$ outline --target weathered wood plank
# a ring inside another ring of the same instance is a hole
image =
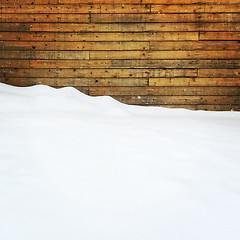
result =
[[[8,6],[15,5],[29,5],[46,4],[58,4],[58,0],[23,0],[25,1],[21,0],[1,0],[1,4],[6,5],[10,5]]]
[[[40,59],[62,59],[66,60],[70,59],[74,60],[81,59],[101,60],[124,59],[137,59],[135,60],[144,59],[164,59],[162,60],[171,59],[206,59],[240,59],[240,51],[155,51],[151,52],[147,51],[0,51],[0,59]],[[144,63],[143,61],[138,63]],[[238,63],[235,61],[236,65]],[[151,61],[148,62],[151,64]]]
[[[150,14],[152,15],[146,14],[92,14],[91,17],[91,22],[96,23],[109,23],[113,22],[117,23],[126,22],[124,23],[133,22],[138,23],[143,22],[147,23],[148,22],[160,22],[164,23],[168,22],[183,23],[187,22],[191,23],[192,22],[206,22],[219,23],[234,22],[238,23],[240,20],[240,14],[238,13],[190,13],[186,14]]]
[[[167,5],[162,4],[156,5],[152,5],[151,8],[151,13],[212,13],[210,12],[217,13],[217,12],[224,13],[239,13],[240,11],[240,5],[235,5],[217,4],[201,4],[203,3],[198,4],[194,4],[188,5],[190,4],[183,4],[186,2],[182,2],[184,3],[180,5],[171,4]]]
[[[150,4],[148,3],[155,4],[188,4],[199,4],[197,3],[206,4],[239,4],[239,0],[206,0],[183,0],[185,1],[179,0],[142,0],[142,4]]]
[[[39,60],[33,59],[35,60],[30,60],[30,66],[34,68],[57,68],[55,67],[62,68],[142,68],[146,69],[151,68],[191,68],[195,69],[198,68],[209,69],[213,68],[217,69],[226,68],[240,68],[240,60],[214,60],[216,59],[210,60],[87,60],[89,61],[83,60],[43,60]]]
[[[240,32],[200,32],[200,39],[198,40],[238,40],[239,42],[240,38]]]
[[[28,41],[24,42],[20,41],[5,41],[0,43],[0,50],[27,50],[31,49],[40,50],[86,50],[124,50],[149,50],[149,45],[151,51],[159,50],[158,51],[164,50],[177,51],[181,50],[183,51],[206,50],[215,50],[219,51],[224,50],[240,50],[240,43],[237,41],[173,41],[147,42],[66,42],[52,42]]]
[[[84,14],[93,13],[97,14],[100,13],[107,13],[111,14],[116,13],[150,13],[150,5],[139,5],[133,4],[135,5],[127,4],[86,4],[86,2],[81,4],[75,5],[63,4],[65,5],[23,5],[25,6],[19,5],[15,5],[9,6],[9,4],[7,5],[2,5],[1,12],[11,14],[22,13],[41,14],[67,14],[65,13],[72,14],[81,14],[86,13]]]
[[[85,23],[89,22],[89,14],[53,14],[49,13],[51,14],[1,14],[0,17],[0,22],[18,23],[22,23],[41,22],[72,22]]]
[[[59,86],[57,87],[66,86],[99,86],[147,86],[148,84],[148,78],[94,78],[73,78],[69,77],[59,78],[47,78],[49,77],[43,78],[5,78],[1,77],[0,82],[1,82],[12,85],[19,86],[30,86],[38,84],[41,84],[53,86]]]
[[[0,23],[0,32],[8,31],[15,32],[21,32],[30,31],[30,24],[28,23]]]
[[[240,43],[237,41],[225,41],[227,40],[221,41],[204,41],[200,40],[202,41],[174,41],[166,42],[168,41],[156,42],[152,41],[149,43],[150,47],[150,50],[154,51],[157,50],[173,50],[177,51],[182,50],[187,50],[191,51],[196,50],[240,50]]]
[[[66,42],[68,41],[62,42],[44,42],[37,41],[39,42],[29,41],[25,42],[19,41],[3,41],[5,42],[0,42],[0,49],[3,50],[28,50],[30,49],[42,51],[43,50],[63,50],[61,51],[68,50],[120,50],[149,50],[149,43],[147,42]],[[229,45],[229,47],[231,46],[233,45]]]
[[[138,60],[140,59],[132,60],[128,60],[130,59],[124,60],[111,60],[111,67],[115,68],[119,67],[120,68],[203,68],[207,69],[216,68],[214,69],[223,68],[240,68],[240,62],[238,59],[234,60],[235,59],[225,60],[214,59],[210,60],[195,60],[197,59],[189,60],[175,60],[175,58],[170,60],[166,60],[166,58],[162,60],[151,59],[153,60]]]
[[[104,4],[105,3],[119,3],[126,4],[131,3],[129,4],[134,3],[140,3],[140,0],[59,0],[59,4],[71,4],[88,3],[96,4],[100,3]]]
[[[90,59],[239,59],[240,57],[240,51],[199,51],[195,50],[197,51],[150,51],[152,52],[146,51],[91,51],[89,52],[90,56]]]
[[[239,78],[240,74],[240,69],[199,69],[198,72],[198,77],[207,77],[220,78],[224,77],[229,78]]]
[[[117,41],[140,41],[138,42],[147,41],[171,41],[194,40],[198,40],[198,32],[145,32],[141,33],[137,32],[135,33],[60,33],[56,34],[52,33],[30,32],[32,33],[24,32],[19,32],[15,33],[11,32],[0,32],[0,40],[4,41],[8,40],[15,41],[13,40],[22,41],[45,41],[43,42],[52,41],[63,41],[61,42],[70,41],[76,42],[83,41],[88,41],[95,42],[104,41],[108,42]]]
[[[136,69],[74,69],[58,69],[0,69],[0,76],[15,77],[70,77],[68,76],[77,77],[103,77],[116,78],[121,77],[119,78],[130,77],[137,78],[142,77],[146,78],[147,77],[153,78],[170,77],[198,77],[202,78],[202,77],[227,78],[239,78],[240,73],[240,69],[141,69],[141,68],[136,71]]]
[[[240,78],[213,78],[210,76],[206,78],[149,78],[149,86],[170,86],[168,87],[175,86],[194,86],[198,87],[203,86],[240,86]]]
[[[178,23],[180,24],[172,23],[121,23],[92,24],[62,23],[35,23],[31,24],[30,30],[33,31],[56,32],[145,32],[149,31],[160,32],[165,31],[170,32],[193,31],[202,31],[206,32],[217,31],[223,32],[228,31],[236,32],[234,31],[240,31],[240,24],[236,23],[201,23],[195,22],[197,23]],[[14,31],[8,23],[3,23],[0,25],[4,25],[3,31]],[[20,28],[19,27],[19,31],[23,31],[25,30]],[[30,29],[26,29],[27,32]]]
[[[0,58],[3,59],[79,59],[77,60],[83,59],[88,60],[89,58],[89,52],[87,51],[1,51],[0,54]]]
[[[67,13],[71,14],[82,13],[89,13],[89,12],[97,14],[101,13],[102,14],[109,13],[107,14],[122,13],[150,13],[150,8],[152,14],[157,13],[212,13],[239,13],[240,9],[240,5],[212,4],[180,4],[176,5],[171,4],[165,5],[166,4],[150,5],[146,4],[142,5],[120,4],[96,4],[92,5],[84,3],[78,5],[70,5],[66,4],[62,5],[24,5],[22,8],[22,5],[15,5],[9,6],[9,4],[5,5],[3,4],[1,8],[1,12],[10,14],[15,13],[52,13]]]
[[[29,60],[12,60],[8,59],[4,60],[0,59],[0,68],[29,68],[30,65]]]
[[[184,87],[98,87],[90,86],[89,90],[89,94],[93,96],[109,95],[112,96],[116,95],[127,96],[150,96],[152,95],[157,96],[161,95],[162,96],[240,96],[240,87]]]
[[[222,105],[220,104],[227,105],[239,105],[240,103],[240,96],[113,96],[115,99],[119,101],[127,104],[148,105],[181,105],[185,104],[192,105],[198,104],[196,105]]]
[[[72,77],[85,78],[83,77],[92,78],[136,78],[161,77],[197,77],[197,70],[193,69],[138,69],[138,71],[135,69],[63,69],[59,68],[53,69],[16,69],[0,69],[0,77],[8,77],[6,78],[13,77],[48,77],[52,78],[53,77]],[[229,71],[223,72],[222,70],[222,75],[226,74],[230,75]],[[214,71],[219,71],[218,69]]]
[[[111,66],[111,60],[66,60],[30,60],[30,67],[35,68],[110,68]]]

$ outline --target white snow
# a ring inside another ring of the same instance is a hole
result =
[[[193,111],[181,109],[168,109],[156,107],[141,107],[124,105],[108,97],[89,97],[72,88],[55,89],[45,86],[21,88],[0,84],[0,240],[227,240],[240,240],[240,112],[215,112]]]

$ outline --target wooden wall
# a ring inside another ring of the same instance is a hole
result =
[[[73,86],[83,92],[93,96],[100,95],[109,95],[127,104],[153,105],[171,107],[183,107],[191,109],[222,110],[240,110],[240,8],[240,0],[93,0],[0,0],[0,51],[0,82],[21,86],[27,86],[37,84],[45,84],[57,87],[66,86]]]

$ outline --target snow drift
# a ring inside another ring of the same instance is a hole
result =
[[[117,240],[227,240],[240,240],[240,112],[209,112],[178,109],[167,109],[155,107],[140,107],[124,105],[108,97],[89,97],[72,88],[55,89],[44,86],[20,88],[0,84],[0,240],[7,240]]]

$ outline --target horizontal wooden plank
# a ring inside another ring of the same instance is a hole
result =
[[[111,67],[116,68],[116,67],[123,68],[203,68],[205,69],[210,68],[208,69],[215,68],[215,69],[222,68],[240,68],[240,62],[238,59],[234,60],[221,60],[217,59],[207,60],[194,60],[196,59],[190,60],[175,60],[175,58],[171,60],[164,60],[166,59],[160,60],[138,60],[140,59],[134,60],[111,60]]]
[[[21,0],[1,0],[1,4],[11,5],[20,4],[26,5],[30,5],[35,4],[33,5],[42,4],[77,4],[75,5],[82,4],[139,4],[141,0],[25,0],[24,2]],[[142,0],[142,4],[165,4],[169,5],[170,4],[198,4],[200,0],[184,0],[184,2],[180,0]],[[239,0],[203,0],[202,2],[201,0],[201,4],[239,4]]]
[[[238,40],[239,42],[240,38],[240,33],[238,32],[220,32],[222,33],[218,32],[200,32],[200,35],[199,40]]]
[[[214,31],[222,31],[220,32],[229,31],[240,31],[240,24],[236,23],[178,23],[180,24],[172,23],[137,23],[139,24],[133,23],[117,23],[95,24],[91,24],[53,23],[33,23],[30,27],[30,31],[59,32],[144,32],[149,31],[160,32],[165,31],[169,32],[176,31],[180,32],[181,31],[207,31],[205,32]],[[12,30],[10,23],[2,23],[3,28],[2,31],[16,31],[18,29]],[[24,27],[20,28],[19,26],[19,31],[24,31]],[[28,28],[25,28],[25,32],[29,30]]]
[[[149,78],[149,86],[195,86],[197,87],[200,86],[240,86],[240,78],[215,78],[209,77],[207,78]]]
[[[38,51],[32,50],[34,51],[0,51],[0,59],[47,59],[45,60],[52,59],[61,59],[66,60],[71,59],[75,60],[80,59],[89,59],[96,60],[100,59],[104,60],[119,59],[162,59],[166,60],[167,59],[224,59],[240,59],[240,51],[188,51],[127,51]]]
[[[1,0],[1,4],[6,5],[10,5],[8,6],[15,5],[28,5],[45,4],[58,4],[58,0],[23,0],[25,1],[21,0]]]
[[[218,23],[234,22],[238,23],[240,20],[240,14],[238,13],[191,13],[193,14],[187,13],[189,14],[92,14],[91,17],[91,22],[96,23],[126,22],[124,23],[133,22],[137,23],[142,22],[163,22],[161,23],[172,22],[178,23],[185,22],[199,22],[197,23],[206,22],[214,22],[212,23],[220,22]]]
[[[5,60],[0,59],[0,68],[26,68],[30,67],[30,63],[29,60],[17,60],[19,61],[7,59]]]
[[[200,0],[183,0],[185,1],[179,0],[142,0],[142,3],[145,4],[150,4],[148,3],[155,4],[188,4],[199,4],[197,3],[206,4],[239,4],[239,0]]]
[[[208,69],[215,68],[240,68],[240,60],[213,60],[67,60],[69,61],[63,60],[30,60],[30,66],[34,68],[57,68],[55,67],[62,68],[146,68],[144,69],[153,68],[194,68],[192,69],[199,68],[205,68],[203,69],[210,68]],[[4,60],[5,62],[10,60]],[[11,60],[14,61],[16,60]]]
[[[59,78],[47,78],[49,77],[43,78],[5,78],[1,77],[0,82],[16,86],[30,86],[38,84],[42,84],[47,85],[60,87],[71,86],[77,87],[80,86],[133,86],[147,86],[148,84],[148,78],[94,78],[73,78],[69,77]]]
[[[84,77],[91,78],[101,77],[114,78],[139,78],[144,77],[142,78],[155,77],[197,77],[198,70],[194,69],[138,69],[138,71],[135,69],[60,69],[62,68],[56,69],[18,69],[12,68],[14,69],[0,69],[0,77],[47,77],[70,77],[75,78],[73,77],[84,78]],[[224,74],[230,75],[230,72],[226,71],[226,72],[222,71],[222,75],[224,76]],[[214,71],[220,71],[219,70]]]
[[[239,13],[240,11],[240,5],[220,4],[202,4],[200,1],[200,4],[194,4],[188,5],[190,4],[183,4],[186,2],[182,2],[184,3],[180,5],[171,4],[167,5],[162,4],[154,5],[151,6],[151,13],[211,13],[211,12],[215,13],[219,12],[224,13],[228,13],[232,12],[235,13]]]
[[[84,4],[120,4],[118,3],[127,4],[135,4],[140,3],[140,0],[23,0],[25,1],[19,0],[1,0],[1,4],[6,5],[10,5],[8,6],[15,5],[20,5],[24,6],[29,5],[35,5],[56,4],[77,4],[75,5]]]
[[[0,23],[0,32],[8,31],[15,32],[21,32],[30,31],[30,24],[28,23]]]
[[[79,59],[85,59],[85,60],[89,59],[89,52],[87,51],[1,51],[0,54],[0,59]]]
[[[97,41],[138,41],[165,41],[165,40],[169,41],[194,40],[198,40],[198,32],[148,32],[138,33],[140,32],[132,33],[60,33],[56,34],[52,33],[30,32],[32,33],[24,32],[16,32],[18,33],[10,32],[0,32],[0,40],[4,41],[9,40],[14,41],[12,40],[25,41],[64,41],[62,42],[69,41],[92,41],[90,42]]]
[[[177,51],[182,50],[187,50],[191,51],[196,50],[240,50],[240,42],[238,41],[229,41],[223,40],[225,41],[174,41],[166,42],[168,41],[162,42],[156,42],[152,41],[149,43],[150,47],[150,50],[154,51],[155,50],[173,50]]]
[[[239,78],[240,76],[240,69],[198,69],[198,77],[207,77],[220,78],[224,77],[229,78]]]
[[[149,31],[160,32],[165,31],[170,32],[179,31],[177,32],[186,31],[199,31],[208,32],[217,31],[221,32],[232,31],[230,32],[240,31],[240,25],[237,23],[178,23],[180,24],[172,23],[118,23],[93,24],[56,23],[0,23],[0,31],[15,32],[25,32],[29,31],[46,32],[145,32]]]
[[[1,14],[0,17],[0,22],[18,23],[25,22],[23,23],[40,22],[78,22],[85,23],[89,22],[89,14],[53,14],[49,13],[51,14]]]
[[[120,50],[149,50],[149,43],[147,42],[66,42],[68,41],[62,42],[44,42],[37,41],[39,42],[29,41],[25,42],[19,41],[3,41],[5,42],[0,42],[0,49],[3,50],[31,50],[29,49],[38,50],[63,50],[61,51],[68,50]],[[231,46],[230,44],[229,47]]]
[[[177,51],[181,50],[185,51],[202,50],[215,50],[219,51],[224,50],[240,50],[240,42],[236,41],[174,41],[146,42],[66,42],[56,42],[24,41],[26,42],[18,41],[5,41],[0,43],[0,50],[27,50],[31,49],[38,50],[149,50],[149,46],[151,51],[158,50],[166,50]]]
[[[196,105],[194,104],[201,105],[217,105],[221,104],[226,105],[239,105],[240,103],[240,96],[113,96],[115,99],[119,101],[127,104],[148,105],[178,105],[187,104]]]
[[[111,60],[66,60],[30,60],[30,67],[35,68],[110,68],[111,66]]]
[[[200,51],[196,50],[197,51],[144,51],[90,51],[89,54],[90,59],[239,59],[240,57],[240,51]]]
[[[67,4],[72,3],[70,4],[88,3],[140,3],[140,0],[59,0],[59,3],[62,4]],[[179,0],[142,0],[141,2],[144,4],[158,4],[156,3],[165,4],[182,4],[183,2],[183,1]],[[224,3],[234,4],[235,3],[239,3],[239,0],[218,0],[220,1],[214,0],[202,0],[201,3],[213,3],[217,4]],[[185,3],[199,3],[199,0],[184,0],[184,2]]]
[[[240,73],[240,69],[138,69],[138,71],[135,69],[75,69],[77,68],[71,69],[18,69],[12,68],[14,69],[0,69],[0,76],[5,77],[71,77],[76,77],[80,78],[85,77],[101,77],[118,78],[131,77],[135,78],[144,77],[156,78],[167,77],[201,77],[225,78],[239,78]]]
[[[73,14],[79,14],[86,13],[84,14],[93,13],[97,14],[100,13],[112,13],[110,14],[117,13],[150,13],[150,5],[144,5],[118,4],[87,4],[86,2],[76,5],[71,5],[67,4],[61,5],[25,5],[23,6],[19,5],[15,5],[9,6],[9,4],[7,5],[2,5],[1,12],[11,14],[21,13],[29,14],[27,13],[36,14],[56,14],[54,13],[61,14],[66,14],[64,13]]]
[[[88,3],[94,3],[92,4],[99,3],[121,3],[125,4],[132,3],[140,3],[140,0],[59,0],[59,4],[71,4]]]
[[[184,87],[177,87],[173,86],[169,87],[98,87],[90,86],[89,89],[89,94],[93,96],[109,95],[112,96],[116,95],[127,96],[131,95],[132,96],[148,96],[152,95],[157,96],[213,96],[240,96],[240,87]]]

